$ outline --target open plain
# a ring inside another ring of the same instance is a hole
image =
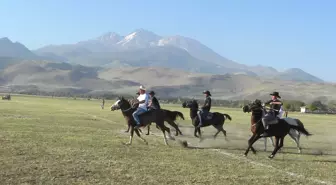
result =
[[[11,101],[0,100],[0,184],[7,184],[114,184],[203,184],[292,184],[336,184],[336,117],[331,115],[312,115],[289,112],[289,117],[299,118],[305,125],[306,129],[314,135],[309,137],[301,136],[302,154],[297,154],[296,145],[287,135],[284,148],[271,160],[267,158],[273,148],[269,141],[268,151],[264,152],[262,139],[255,144],[258,152],[255,156],[251,151],[247,158],[243,157],[243,153],[247,146],[247,141],[251,134],[249,122],[250,114],[244,113],[239,109],[231,109],[223,107],[214,107],[212,111],[224,112],[233,117],[232,121],[226,120],[224,128],[227,132],[229,141],[225,141],[223,135],[219,134],[215,141],[211,136],[216,132],[214,128],[209,127],[202,130],[206,139],[200,143],[198,139],[194,138],[188,109],[184,109],[179,105],[163,105],[163,108],[181,111],[187,120],[177,120],[184,135],[175,137],[176,141],[168,140],[170,146],[165,146],[160,131],[153,126],[151,127],[153,134],[147,136],[143,134],[150,145],[146,145],[135,136],[133,144],[129,146],[122,144],[128,141],[129,137],[124,131],[127,127],[120,111],[110,111],[109,107],[114,101],[106,101],[105,109],[100,109],[101,100],[85,100],[65,98],[55,98],[24,96],[13,96]],[[182,147],[179,141],[188,141],[192,147],[186,148]]]

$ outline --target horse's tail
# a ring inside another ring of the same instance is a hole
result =
[[[184,120],[185,120],[183,113],[178,111],[174,111],[175,115],[175,119],[177,119],[177,117],[179,117]]]
[[[303,127],[304,129],[304,126],[302,122],[300,122],[302,121],[298,119],[294,119],[297,123],[299,127]]]
[[[303,126],[299,126],[291,125],[289,123],[289,127],[292,129],[294,129],[303,134],[307,136],[311,136],[312,134],[309,133]]]
[[[223,114],[225,118],[230,120],[231,121],[232,120],[231,116],[227,114]]]

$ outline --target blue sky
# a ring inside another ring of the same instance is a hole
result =
[[[293,67],[300,68],[312,74],[329,81],[336,81],[335,69],[336,65],[336,1],[330,0],[283,0],[279,1],[265,0],[207,0],[122,0],[118,1],[108,0],[0,0],[0,37],[8,37],[13,41],[19,41],[31,49],[35,49],[45,45],[71,43],[96,37],[108,31],[113,31],[124,35],[138,28],[143,28],[154,32],[160,35],[181,35],[193,38],[201,42],[223,56],[237,62],[249,65],[268,65],[280,70]]]

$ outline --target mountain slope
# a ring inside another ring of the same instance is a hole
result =
[[[30,59],[37,58],[37,56],[27,48],[25,46],[18,42],[13,42],[6,37],[2,38],[0,38],[0,56],[3,57],[8,57],[19,58]]]
[[[336,85],[324,83],[310,83],[286,81],[279,80],[277,81],[264,79],[259,77],[253,77],[245,75],[218,75],[195,73],[170,68],[154,67],[134,67],[104,68],[90,67],[78,65],[72,65],[65,63],[55,63],[43,61],[26,61],[11,65],[0,71],[0,82],[2,86],[17,87],[22,91],[29,89],[33,86],[45,91],[56,92],[62,90],[62,92],[95,93],[109,92],[134,95],[134,91],[142,84],[146,86],[150,90],[155,90],[158,96],[163,97],[202,97],[202,91],[207,89],[211,91],[215,99],[251,99],[269,97],[269,93],[273,91],[279,91],[284,99],[297,99],[309,101],[323,94],[329,100],[336,99]]]
[[[286,80],[293,81],[299,81],[316,82],[324,82],[323,80],[308,73],[298,68],[292,68],[287,70],[283,72],[282,72],[274,77],[276,79]]]
[[[96,38],[83,41],[73,44],[54,46],[47,46],[34,51],[39,55],[53,59],[58,59],[63,62],[67,62],[93,66],[108,66],[112,67],[129,66],[147,66],[155,64],[162,67],[172,67],[185,70],[196,71],[203,73],[220,74],[225,74],[229,73],[238,74],[246,74],[252,76],[257,76],[287,80],[290,79],[304,81],[306,77],[308,82],[312,80],[311,76],[302,74],[300,78],[296,77],[297,73],[289,72],[282,73],[268,66],[249,66],[237,63],[221,56],[197,40],[182,36],[160,36],[150,31],[143,29],[138,29],[125,36],[121,36],[117,33],[111,32],[106,33]],[[159,54],[154,54],[153,51],[159,51]],[[190,69],[190,63],[194,65]],[[178,49],[183,50],[185,52],[178,51]],[[317,82],[318,79],[313,80]]]

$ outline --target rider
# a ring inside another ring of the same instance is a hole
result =
[[[202,94],[204,94],[206,98],[205,99],[204,105],[202,106],[200,111],[198,113],[199,121],[199,125],[196,127],[199,128],[202,126],[202,117],[206,117],[210,111],[211,107],[211,93],[207,90],[202,92],[204,93]]]
[[[149,110],[154,110],[161,109],[159,102],[155,96],[155,92],[154,91],[150,91],[149,93],[151,100],[150,98],[150,102],[148,106],[149,106]]]
[[[281,118],[282,114],[282,106],[283,104],[281,100],[280,101],[281,97],[279,94],[279,92],[274,92],[270,94],[272,97],[272,99],[264,103],[270,105],[270,109],[266,115],[262,119],[263,124],[266,130],[268,129],[268,125],[275,124],[277,123],[277,117]]]
[[[140,126],[140,121],[139,116],[140,114],[148,111],[147,108],[148,106],[149,96],[146,92],[146,91],[145,87],[141,85],[139,89],[139,91],[140,95],[137,98],[139,105],[136,111],[132,114],[135,121],[137,125],[133,128],[138,129]]]

